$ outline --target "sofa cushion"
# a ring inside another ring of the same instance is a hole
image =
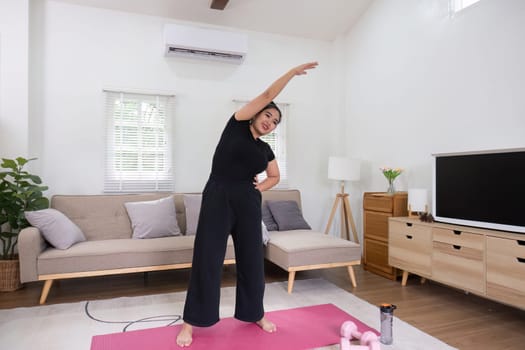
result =
[[[66,251],[50,248],[43,252],[38,258],[38,274],[40,275],[117,269],[178,264],[190,264],[192,260],[194,240],[195,236],[172,236],[152,239],[120,239],[97,241],[87,241],[78,243]],[[234,259],[233,241],[229,237],[228,241],[225,259]]]
[[[60,249],[67,249],[74,244],[80,242],[85,241],[86,239],[80,228],[62,213],[55,209],[49,208],[41,210],[25,212],[25,217],[32,226],[38,228],[48,243],[49,243],[54,247]]]
[[[266,247],[265,252],[266,258],[281,267],[285,269],[293,267],[322,264],[339,263],[361,260],[361,250],[360,245],[350,241],[318,232],[309,230],[293,230],[291,231],[283,231],[278,234],[272,235],[271,239]]]
[[[129,202],[124,204],[130,218],[133,232],[131,237],[140,239],[149,238],[155,238],[180,235],[181,231],[177,223],[176,216],[175,205],[173,195],[153,201]]]
[[[189,194],[183,196],[184,203],[186,216],[186,235],[195,235],[196,233],[200,211],[202,200],[202,195],[196,194]]]
[[[296,201],[290,200],[284,200],[282,201],[268,201],[266,202],[277,224],[279,231],[295,230],[304,229],[312,229],[304,219],[298,205]]]
[[[276,223],[268,206],[267,202],[262,203],[262,219],[268,231],[277,231],[278,229],[277,223]]]

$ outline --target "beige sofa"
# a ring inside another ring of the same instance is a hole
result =
[[[39,303],[44,304],[54,280],[106,275],[190,268],[193,250],[194,236],[186,235],[186,217],[184,203],[184,194],[174,194],[176,216],[182,235],[147,239],[132,239],[132,228],[124,203],[154,200],[169,196],[169,192],[155,194],[111,195],[52,196],[51,207],[64,214],[79,227],[87,239],[66,249],[55,249],[47,243],[37,228],[31,227],[24,229],[20,234],[18,243],[22,282],[45,281]],[[270,231],[270,241],[266,247],[266,258],[289,272],[288,292],[291,292],[296,271],[343,266],[347,266],[352,283],[356,285],[352,266],[360,263],[361,251],[358,244],[309,230]],[[300,207],[300,192],[296,190],[271,190],[263,193],[263,200],[295,200]],[[233,244],[229,239],[224,264],[235,264]]]
[[[361,264],[361,248],[359,244],[313,230],[302,230],[274,231],[270,231],[270,239],[265,248],[265,258],[280,267],[289,272],[288,281],[288,293],[292,293],[296,272],[300,271],[340,267],[347,267],[350,279],[353,287],[357,287],[353,266]],[[301,209],[301,198],[299,190],[287,190],[285,191],[268,191],[263,193],[263,202],[269,200],[295,200],[298,204]]]

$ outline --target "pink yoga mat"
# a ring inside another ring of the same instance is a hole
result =
[[[187,349],[196,350],[290,350],[299,350],[310,349],[340,343],[340,328],[343,322],[350,320],[355,322],[361,332],[369,330],[379,333],[332,304],[325,304],[313,306],[267,312],[266,317],[277,325],[277,332],[269,334],[263,331],[255,324],[242,322],[232,318],[223,319],[213,327],[201,328],[194,327],[193,334],[193,344]],[[162,327],[96,336],[92,338],[91,350],[142,350],[146,349],[165,350],[172,350],[181,349],[176,345],[175,340],[181,325]]]

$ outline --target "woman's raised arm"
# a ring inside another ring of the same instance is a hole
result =
[[[315,68],[318,64],[317,62],[309,62],[293,68],[287,72],[268,87],[265,91],[245,105],[235,113],[235,119],[240,120],[249,120],[255,116],[259,112],[279,94],[294,76],[307,74],[308,70]]]

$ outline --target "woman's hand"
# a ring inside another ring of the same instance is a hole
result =
[[[260,190],[258,191],[262,192],[260,188],[259,187],[259,183],[257,175],[256,177],[255,175],[253,184],[255,188],[255,189]]]
[[[276,159],[269,162],[267,167],[266,172],[267,177],[260,183],[255,175],[253,184],[255,188],[261,192],[265,191],[270,189],[279,183],[280,179],[280,173],[278,165]]]
[[[310,62],[298,66],[292,69],[292,70],[294,73],[294,75],[302,75],[307,74],[307,70],[316,68],[318,64],[318,62]]]

